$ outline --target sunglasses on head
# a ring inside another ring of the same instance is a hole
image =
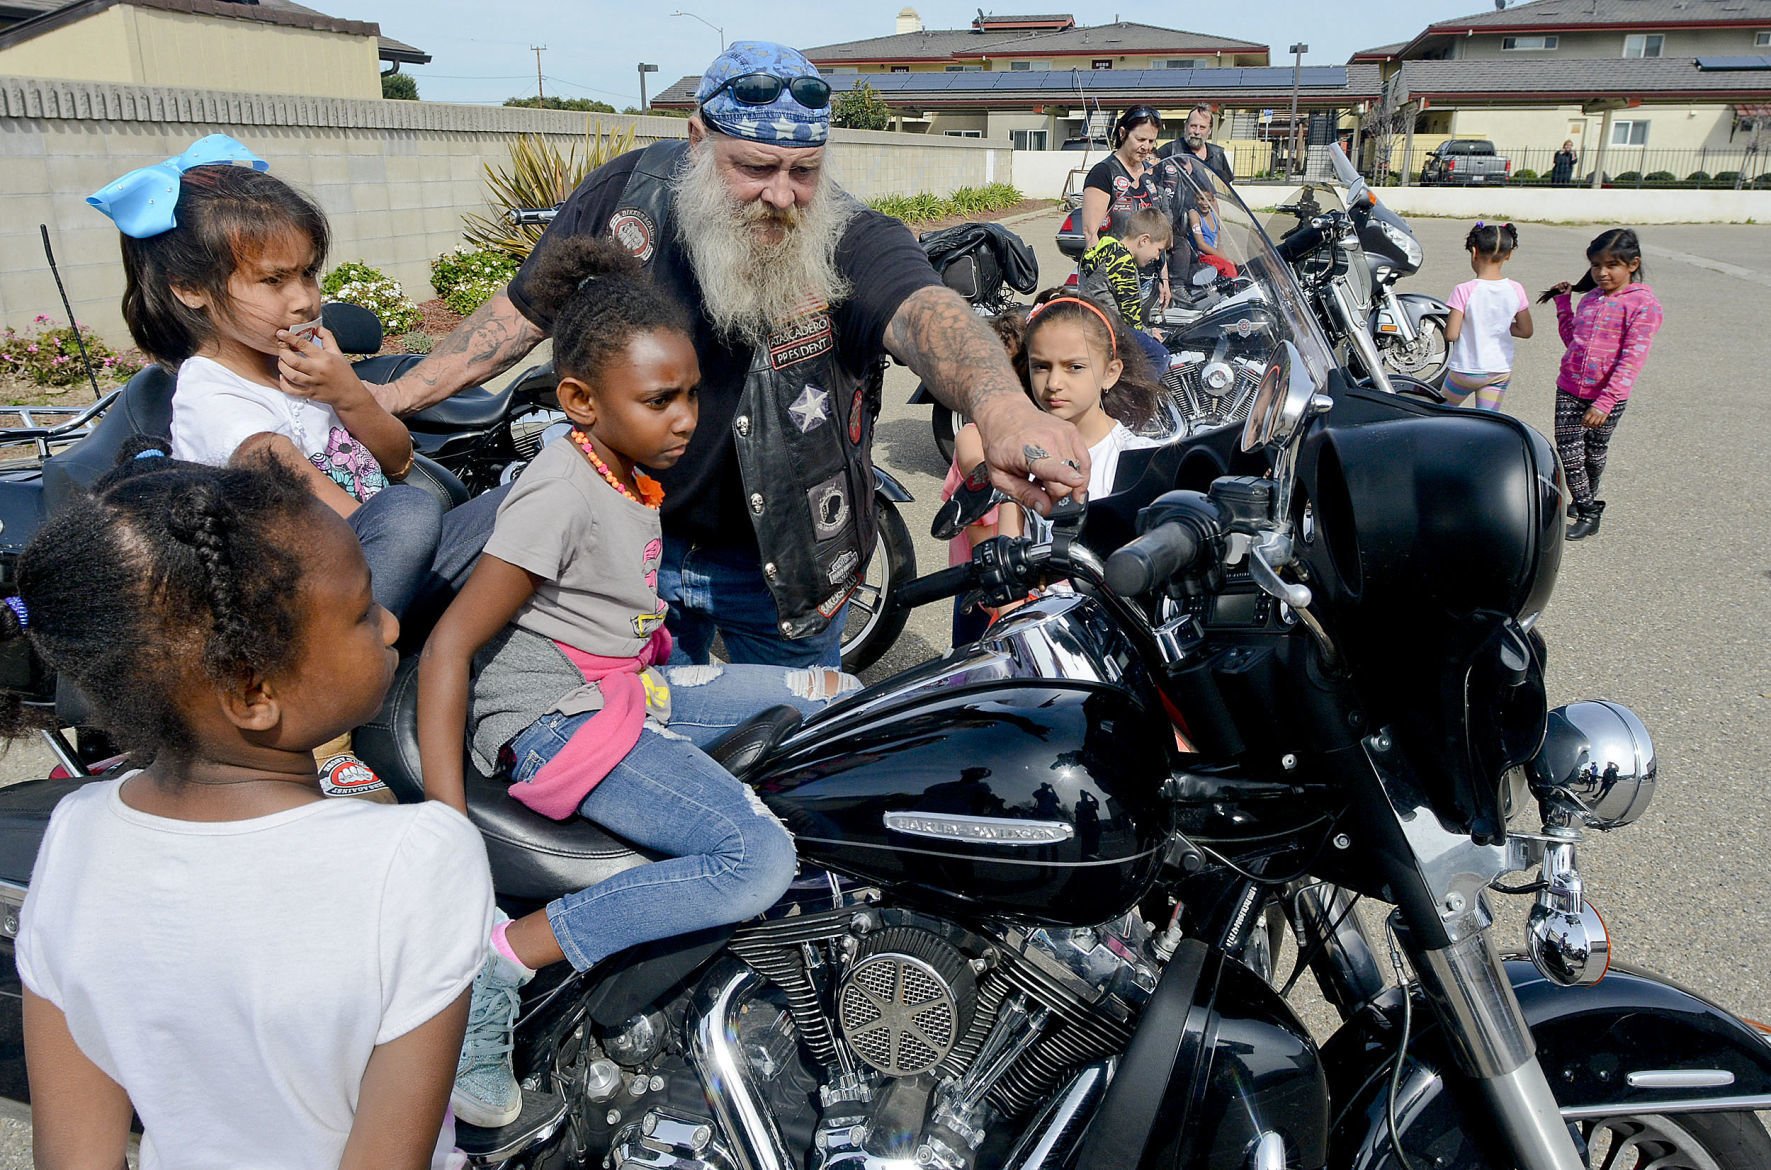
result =
[[[772,104],[785,88],[796,102],[807,109],[824,109],[830,104],[831,88],[821,77],[803,76],[787,80],[766,72],[759,71],[734,77],[724,82],[703,100],[703,104],[711,101],[722,92],[729,91],[736,100],[744,105],[763,106]]]

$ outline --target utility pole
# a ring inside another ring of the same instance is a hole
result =
[[[1298,156],[1304,152],[1307,135],[1300,135],[1297,122],[1298,116],[1299,92],[1301,69],[1301,56],[1310,50],[1307,43],[1293,43],[1288,50],[1294,54],[1294,77],[1290,112],[1291,158],[1288,163],[1288,175],[1302,174],[1302,167],[1298,165]]]
[[[541,53],[545,51],[548,46],[531,46],[531,50],[536,54],[537,88],[537,98],[544,98],[541,57]]]
[[[647,73],[657,73],[659,66],[655,64],[640,62],[638,66],[640,98],[639,110],[643,115],[648,108],[646,77]]]

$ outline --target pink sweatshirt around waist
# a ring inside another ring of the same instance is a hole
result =
[[[510,784],[508,793],[534,811],[555,820],[565,820],[577,812],[584,799],[636,745],[648,711],[641,673],[646,669],[669,660],[673,642],[667,629],[660,626],[638,656],[623,658],[594,655],[556,641],[556,645],[582,674],[586,683],[600,687],[604,705],[575,732],[560,752],[545,763],[529,781]]]
[[[1558,389],[1608,412],[1617,404],[1628,399],[1663,319],[1663,309],[1648,285],[1634,283],[1608,296],[1595,289],[1585,294],[1575,308],[1566,294],[1555,299],[1560,335],[1566,347],[1557,380]]]

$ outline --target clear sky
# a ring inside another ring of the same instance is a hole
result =
[[[546,45],[540,65],[547,93],[597,98],[620,108],[638,103],[638,62],[656,63],[660,70],[646,79],[651,96],[686,74],[699,74],[720,49],[719,33],[694,19],[667,15],[678,10],[679,0],[305,0],[308,5],[340,18],[378,21],[384,33],[433,54],[431,65],[410,68],[426,100],[497,103],[512,95],[532,95],[536,88],[536,56],[530,46]],[[1268,44],[1278,65],[1294,41],[1309,44],[1306,64],[1340,64],[1357,49],[1410,39],[1430,22],[1492,9],[1492,0],[1221,0],[1217,3],[1140,2],[1136,0],[1015,0],[986,6],[986,12],[1071,12],[1080,24],[1097,25],[1121,19]],[[770,39],[805,47],[891,34],[902,0],[681,0],[682,7],[724,30],[726,39]],[[948,0],[908,0],[929,28],[966,27],[979,5]]]

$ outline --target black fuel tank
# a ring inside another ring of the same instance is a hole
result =
[[[1005,679],[974,686],[914,691],[898,703],[866,703],[846,718],[839,708],[805,728],[751,783],[793,832],[802,857],[964,915],[989,915],[1064,926],[1094,925],[1128,911],[1153,880],[1170,824],[1158,791],[1169,774],[1170,736],[1165,718],[1151,715],[1128,690],[1100,683]]]

